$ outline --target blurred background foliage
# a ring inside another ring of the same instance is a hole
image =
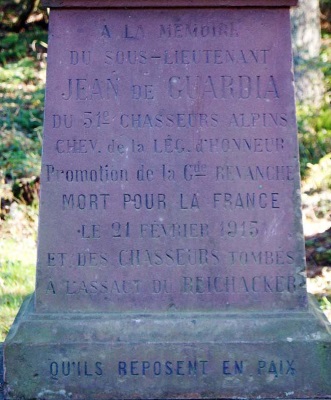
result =
[[[47,35],[48,15],[46,10],[41,8],[39,0],[0,0],[0,203],[0,342],[4,338],[24,296],[33,290],[37,217],[43,114],[45,75],[47,51]],[[321,98],[317,103],[298,98],[297,113],[300,144],[301,172],[303,179],[303,208],[305,219],[320,227],[320,233],[308,234],[306,245],[310,290],[319,297],[322,307],[331,314],[331,246],[330,214],[331,202],[331,111],[330,107],[331,85],[331,0],[320,0],[319,6],[320,16],[318,23],[322,28],[322,41],[318,48],[316,57],[304,55],[296,60],[297,74],[303,64],[310,71],[315,71],[322,80]],[[301,21],[294,15],[293,30],[301,28]],[[299,0],[311,6],[314,0]],[[299,48],[295,50],[299,54],[305,50]],[[303,83],[304,91],[307,83]]]

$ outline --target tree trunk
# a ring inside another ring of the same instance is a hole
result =
[[[292,32],[294,59],[294,68],[295,76],[296,96],[298,102],[304,102],[309,105],[318,107],[322,102],[324,90],[323,83],[323,76],[319,67],[319,56],[321,44],[320,27],[320,12],[318,0],[299,0],[299,7],[292,10]]]
[[[21,11],[16,22],[15,23],[13,29],[17,32],[19,32],[25,25],[29,17],[32,13],[38,6],[40,0],[27,0],[29,1],[23,3],[23,6]]]

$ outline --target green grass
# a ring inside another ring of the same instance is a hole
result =
[[[44,104],[44,92],[46,69],[46,62],[45,53],[47,46],[46,42],[47,32],[34,28],[21,33],[0,32],[0,41],[2,45],[0,49],[0,175],[13,179],[35,176],[40,173],[40,164],[41,144]]]
[[[45,53],[47,46],[47,32],[37,26],[31,26],[20,33],[5,31],[0,31],[0,180],[0,196],[10,204],[12,196],[8,195],[8,191],[14,181],[18,178],[31,177],[40,173],[40,162],[42,127],[44,104],[44,91],[46,62]],[[0,342],[4,339],[24,298],[34,290],[36,257],[36,207],[27,207],[21,204],[13,203],[10,214],[0,213],[5,220],[0,219]],[[6,177],[8,183],[4,185]]]
[[[29,176],[38,175],[40,170],[40,161],[42,128],[44,93],[43,91],[45,70],[44,66],[40,71],[36,70],[36,65],[33,59],[27,57],[17,62],[9,63],[0,67],[0,172],[4,176],[8,176],[14,179]]]
[[[0,239],[0,342],[4,340],[23,300],[28,295],[33,292],[35,281],[35,268],[36,250],[34,241],[30,238],[22,241],[16,241],[12,239]]]

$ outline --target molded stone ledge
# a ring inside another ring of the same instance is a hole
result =
[[[313,301],[308,312],[269,313],[199,313],[157,314],[143,315],[126,313],[122,314],[115,313],[77,314],[71,315],[34,313],[33,298],[24,304],[4,344],[5,374],[5,400],[44,400],[75,399],[79,400],[166,399],[278,399],[321,399],[330,398],[331,386],[328,369],[331,361],[331,346],[330,325]]]
[[[188,7],[192,8],[223,7],[287,7],[296,6],[299,0],[42,0],[43,6],[53,8],[139,8],[146,7],[159,8]]]

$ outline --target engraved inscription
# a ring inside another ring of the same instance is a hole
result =
[[[80,377],[93,377],[97,376],[101,377],[103,374],[103,365],[101,361],[97,361],[91,364],[87,361],[64,361],[60,362],[52,361],[49,366],[49,372],[52,379],[57,380],[63,377],[69,377],[73,378]]]
[[[190,12],[176,16],[150,9],[153,16],[148,23],[136,13],[124,18],[98,10],[86,16],[87,31],[72,28],[54,33],[64,40],[57,41],[55,62],[49,66],[57,77],[49,89],[46,113],[44,159],[42,167],[42,201],[47,213],[54,213],[57,218],[48,218],[42,229],[47,229],[48,235],[41,234],[38,268],[47,278],[37,291],[38,305],[56,309],[61,302],[69,310],[78,310],[86,304],[91,311],[193,310],[197,305],[205,310],[215,310],[268,307],[277,309],[301,307],[303,279],[300,273],[302,261],[298,236],[292,233],[297,226],[297,212],[293,208],[299,183],[294,110],[290,107],[288,89],[292,84],[292,78],[281,62],[284,46],[270,38],[279,34],[271,13],[264,13],[264,23],[273,34],[254,39],[261,22],[252,24],[251,13],[243,13],[243,21],[224,8],[222,16],[205,9],[198,21]],[[123,360],[120,366],[121,376],[142,376],[154,373],[190,376],[189,370],[202,374],[208,370],[208,362],[182,365],[180,360]],[[221,376],[245,375],[245,359],[219,361]],[[275,361],[261,359],[254,370],[266,375],[287,369]],[[61,362],[53,361],[54,376],[64,376]],[[96,361],[88,368],[97,372]]]
[[[239,36],[239,27],[236,22],[221,22],[214,24],[190,24],[192,23],[184,24],[177,23],[175,24],[161,24],[159,27],[159,37],[161,38],[168,39],[173,37],[182,39],[187,38],[203,38],[207,37],[214,38],[225,36],[226,37],[235,37]]]
[[[158,361],[151,362],[147,361],[137,361],[118,361],[118,375],[121,376],[131,375],[132,376],[147,376],[152,375],[157,376],[164,375],[168,376],[175,375],[179,376],[192,375],[194,376],[205,375],[207,374],[207,370],[208,360],[192,360],[186,361],[182,360],[172,361],[166,361],[162,362]]]
[[[213,193],[213,207],[219,209],[256,209],[280,209],[279,200],[279,193],[273,193]]]
[[[68,79],[65,91],[61,95],[63,100],[67,101],[70,100],[83,101],[104,100],[117,99],[119,95],[119,89],[118,78],[109,78],[104,80],[97,78],[92,79],[78,78]]]
[[[199,76],[173,76],[169,78],[168,88],[169,96],[173,99],[180,99],[184,98],[193,99],[201,98],[222,99],[230,99],[245,100],[253,98],[258,99],[276,99],[280,98],[278,86],[273,75],[267,77],[263,76],[255,76],[241,75],[237,76],[227,75],[215,77],[210,75],[208,76]]]
[[[143,379],[146,377],[154,378],[162,376],[175,377],[197,377],[211,375],[224,378],[234,376],[260,376],[278,378],[287,377],[294,377],[297,373],[297,364],[295,360],[291,359],[282,359],[278,358],[270,359],[266,359],[258,358],[254,360],[230,359],[216,360],[198,359],[194,358],[190,359],[148,359],[131,359],[123,358],[113,363],[109,364],[99,361],[85,361],[79,360],[51,361],[49,364],[49,375],[52,380],[59,380],[79,377],[82,379],[89,379],[89,377],[101,377],[107,374],[120,377],[139,377]]]
[[[247,293],[251,292],[256,293],[262,293],[260,292],[270,293],[274,292],[279,293],[287,292],[292,293],[296,291],[296,281],[294,276],[254,276],[251,280],[244,277],[224,276],[209,277],[205,278],[200,276],[190,277],[192,276],[182,276],[181,289],[182,293],[187,294],[222,293]]]

